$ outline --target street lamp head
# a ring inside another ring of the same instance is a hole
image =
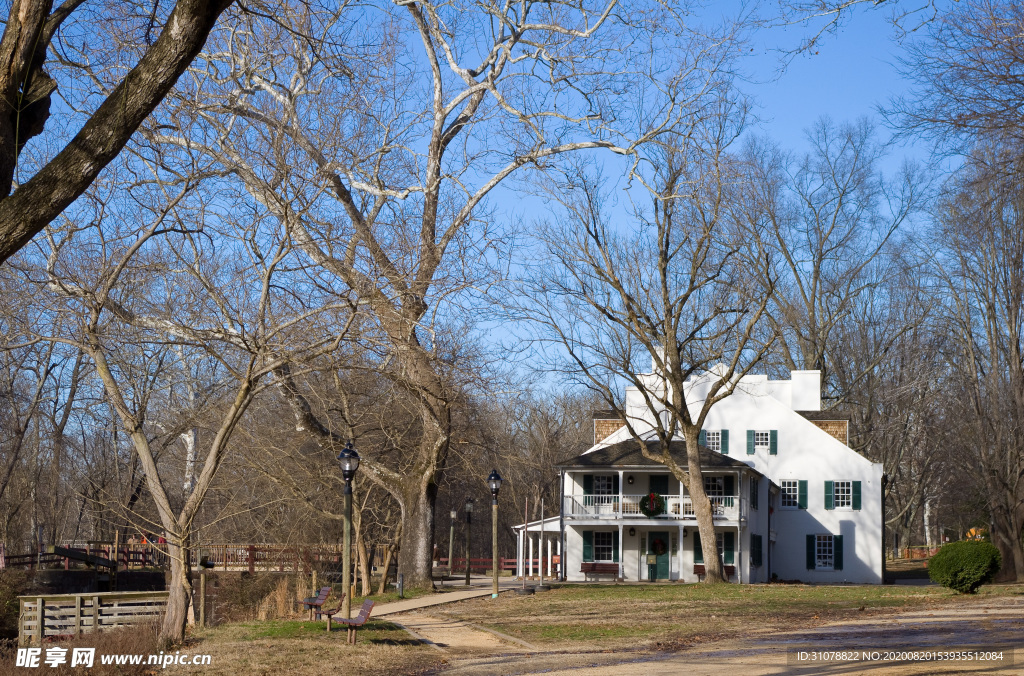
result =
[[[453,521],[457,518],[457,510],[453,508],[450,512],[450,517]]]
[[[343,449],[337,458],[341,467],[343,478],[346,482],[350,482],[353,478],[359,466],[360,460],[359,454],[355,450],[351,441],[348,441]]]
[[[467,514],[472,513],[474,504],[473,498],[467,498],[464,507]]]
[[[496,499],[502,484],[502,480],[496,469],[493,469],[487,479],[487,483],[492,493],[493,498]]]

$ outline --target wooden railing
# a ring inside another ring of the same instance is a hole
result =
[[[102,593],[31,596],[20,596],[19,629],[19,644],[40,643],[50,637],[68,637],[120,627],[156,622],[161,618],[167,604],[168,592],[107,592]]]
[[[447,557],[443,557],[437,560],[438,565],[443,567],[450,568],[453,576],[458,577],[460,572],[464,575],[466,567],[466,561],[465,557],[452,557],[453,565],[449,567]],[[471,572],[481,573],[490,572],[492,568],[492,558],[470,558]],[[517,571],[517,559],[513,558],[499,558],[499,571]]]

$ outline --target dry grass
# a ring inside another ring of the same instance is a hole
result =
[[[670,649],[727,636],[815,626],[824,623],[864,617],[869,614],[905,610],[945,603],[969,604],[994,595],[1024,595],[1023,586],[986,586],[975,600],[935,586],[883,586],[723,585],[671,585],[639,585],[565,586],[546,593],[529,596],[503,595],[500,603],[476,599],[435,609],[436,614],[487,626],[549,649],[609,650],[652,645]]]
[[[153,624],[120,629],[94,634],[86,634],[76,639],[45,642],[42,647],[43,653],[41,657],[45,658],[47,648],[61,648],[67,650],[65,664],[53,667],[41,663],[37,668],[19,668],[15,666],[17,645],[15,641],[8,643],[0,654],[0,674],[38,674],[42,672],[55,676],[82,676],[85,672],[92,676],[147,676],[154,673],[154,667],[143,664],[135,666],[127,665],[102,665],[100,655],[147,655],[143,662],[151,655],[159,653],[157,636],[158,626]],[[70,667],[71,656],[74,648],[96,648],[94,667],[87,670],[80,666]]]
[[[251,622],[231,624],[196,633],[187,646],[190,653],[211,654],[211,666],[203,667],[202,674],[216,676],[302,674],[306,676],[337,676],[341,674],[411,674],[439,666],[443,658],[440,653],[414,640],[404,631],[392,624],[371,619],[358,634],[358,642],[354,647],[345,643],[346,631],[337,629],[327,634],[324,622],[294,621]]]

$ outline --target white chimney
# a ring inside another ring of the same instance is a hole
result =
[[[821,411],[821,375],[819,370],[801,370],[791,372],[792,391],[792,409],[798,411]]]

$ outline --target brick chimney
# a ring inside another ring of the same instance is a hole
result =
[[[593,412],[594,432],[594,444],[599,443],[624,426],[623,422],[615,412],[610,410],[599,410]]]

